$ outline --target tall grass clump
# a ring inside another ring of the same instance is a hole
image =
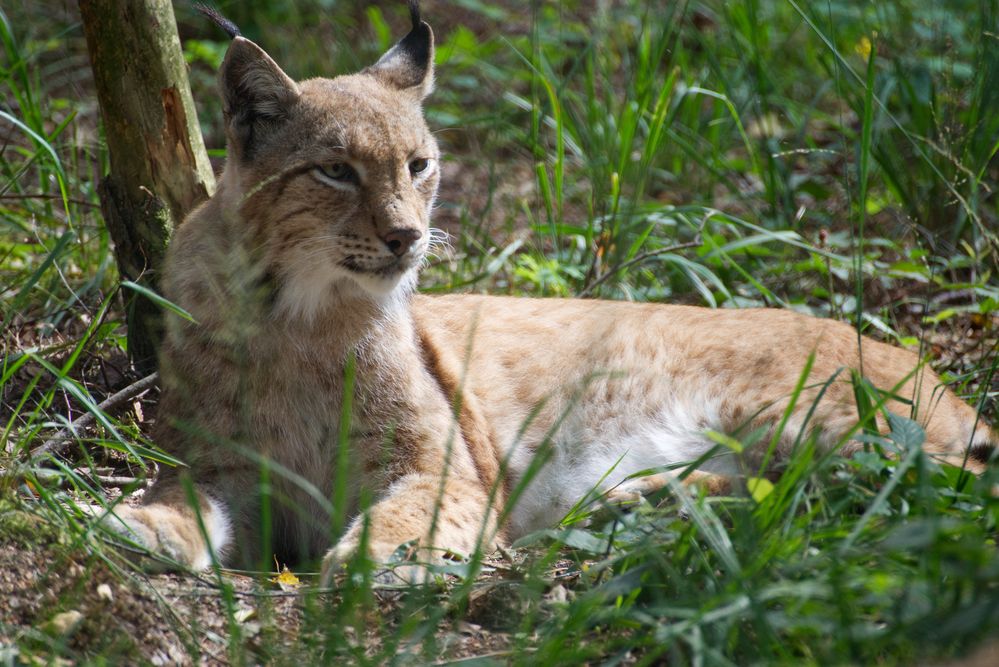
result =
[[[69,415],[59,403],[72,399],[74,410],[93,411],[101,419],[84,380],[109,358],[93,352],[120,349],[121,324],[109,315],[117,278],[106,230],[95,215],[97,204],[94,182],[104,163],[94,144],[87,141],[88,131],[77,104],[63,96],[78,75],[69,68],[86,65],[85,55],[62,59],[60,39],[72,40],[58,20],[53,21],[51,36],[16,29],[25,25],[25,12],[33,17],[38,11],[18,7],[14,18],[0,11],[0,38],[5,56],[1,82],[4,104],[0,114],[5,133],[0,191],[0,240],[3,337],[3,356],[0,370],[3,404],[0,414],[0,442],[4,442],[1,487],[9,492],[13,480],[42,471],[35,467],[40,456],[30,457],[29,449],[54,427],[66,426]],[[105,420],[117,448],[130,446],[122,435]],[[59,470],[46,469],[45,474],[61,479]]]
[[[743,493],[711,497],[679,484],[631,508],[603,507],[596,494],[556,525],[502,551],[436,569],[427,584],[408,588],[362,557],[350,563],[332,591],[315,588],[315,563],[275,563],[267,552],[253,573],[222,570],[180,580],[150,577],[131,562],[149,556],[96,528],[92,516],[144,487],[160,466],[178,465],[147,438],[155,410],[155,382],[128,369],[120,282],[99,210],[97,183],[108,167],[76,8],[12,1],[1,9],[0,311],[4,323],[0,397],[0,583],[17,563],[23,583],[16,608],[0,598],[0,654],[4,660],[100,662],[162,660],[270,664],[392,664],[474,659],[480,664],[911,664],[962,655],[995,635],[999,622],[996,471],[977,477],[931,460],[919,449],[925,433],[911,420],[893,416],[888,434],[865,432],[879,400],[857,382],[857,454],[823,450],[806,433],[771,475],[752,470]],[[716,307],[776,306],[849,320],[861,331],[917,350],[993,423],[999,386],[996,188],[999,180],[998,0],[848,2],[784,0],[678,2],[425,2],[424,12],[437,37],[437,89],[426,109],[447,156],[436,221],[449,236],[424,274],[423,289],[686,302]],[[217,3],[296,78],[350,71],[374,60],[406,24],[402,6],[309,2]],[[216,159],[225,155],[214,77],[227,43],[180,4],[177,11],[207,143]],[[726,452],[768,447],[762,434],[709,434]],[[342,499],[327,500],[334,531],[343,530]],[[280,471],[263,461],[260,484],[266,496]],[[83,612],[78,630],[54,621],[67,611]],[[96,593],[97,583],[108,583],[114,602]]]

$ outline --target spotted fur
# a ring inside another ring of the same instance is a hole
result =
[[[166,296],[190,312],[193,322],[172,315],[161,363],[163,385],[156,442],[187,465],[165,470],[139,509],[119,508],[117,528],[188,567],[205,567],[214,553],[224,562],[258,563],[262,507],[269,502],[275,547],[283,560],[323,556],[326,577],[357,550],[366,530],[368,554],[384,562],[402,542],[417,541],[424,557],[473,553],[555,522],[581,497],[596,490],[623,502],[672,482],[673,472],[626,481],[633,472],[697,460],[713,447],[708,431],[744,436],[758,430],[767,444],[787,412],[774,460],[787,456],[802,431],[829,448],[848,439],[858,420],[849,371],[861,367],[856,334],[844,324],[777,310],[716,310],[666,305],[471,296],[418,296],[413,289],[431,237],[430,218],[439,179],[439,151],[420,108],[433,83],[433,34],[414,9],[412,31],[373,66],[357,74],[295,82],[253,42],[236,35],[220,71],[230,155],[218,191],[177,230],[163,277]],[[864,339],[862,372],[873,385],[891,393],[886,408],[916,418],[926,431],[926,450],[944,460],[963,465],[967,450],[984,460],[995,440],[990,430],[912,352]],[[762,457],[757,449],[741,459],[732,454],[707,461],[693,478],[716,491]],[[796,405],[787,410],[801,373],[814,353],[814,366]],[[351,517],[342,534],[332,535],[334,511]],[[531,476],[515,507],[506,507],[510,493]],[[186,480],[192,482],[198,502],[189,507]]]

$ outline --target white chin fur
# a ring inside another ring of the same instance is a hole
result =
[[[284,277],[277,301],[277,310],[286,316],[298,319],[313,320],[333,303],[336,296],[366,297],[377,303],[389,306],[400,301],[416,288],[417,272],[415,267],[405,272],[388,277],[359,273],[332,266],[323,271],[312,266],[295,270]]]
[[[360,273],[350,273],[350,277],[359,288],[368,295],[378,300],[389,299],[397,292],[409,293],[415,286],[415,278],[416,274],[413,269],[390,277],[383,277]]]

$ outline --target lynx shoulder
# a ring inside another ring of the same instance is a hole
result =
[[[911,352],[864,339],[862,367],[855,332],[846,325],[777,309],[717,310],[668,305],[456,295],[431,298],[413,293],[431,237],[430,219],[440,175],[438,147],[420,108],[433,86],[434,35],[412,2],[412,30],[374,64],[356,74],[295,82],[257,44],[235,35],[220,71],[229,157],[217,193],[181,226],[171,247],[164,280],[166,296],[191,313],[193,321],[172,317],[161,361],[163,388],[156,440],[187,466],[164,471],[139,508],[119,507],[115,527],[186,567],[205,568],[213,558],[253,564],[265,551],[261,535],[271,535],[282,561],[323,556],[326,577],[363,545],[373,558],[384,561],[404,542],[419,543],[421,557],[476,553],[555,521],[594,488],[613,500],[628,499],[674,482],[671,473],[626,480],[636,471],[700,460],[714,447],[709,430],[738,436],[761,431],[777,442],[776,457],[787,456],[803,431],[826,447],[849,446],[858,423],[850,374],[861,371],[884,394],[886,410],[914,418],[926,430],[925,451],[945,461],[978,468],[996,439],[988,427]],[[759,465],[762,451],[711,458],[689,479],[721,489],[749,463]],[[505,507],[511,489],[530,479],[514,508]],[[810,375],[799,393],[800,374],[811,363]],[[261,530],[265,513],[274,524]]]

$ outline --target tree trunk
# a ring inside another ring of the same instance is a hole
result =
[[[114,245],[120,276],[155,290],[171,231],[191,209],[213,193],[215,182],[199,128],[172,6],[170,0],[78,0],[110,156],[111,170],[99,187],[103,214]],[[131,359],[141,370],[150,371],[155,367],[156,353],[162,334],[161,313],[154,303],[137,293],[125,293],[128,319],[128,348]]]

